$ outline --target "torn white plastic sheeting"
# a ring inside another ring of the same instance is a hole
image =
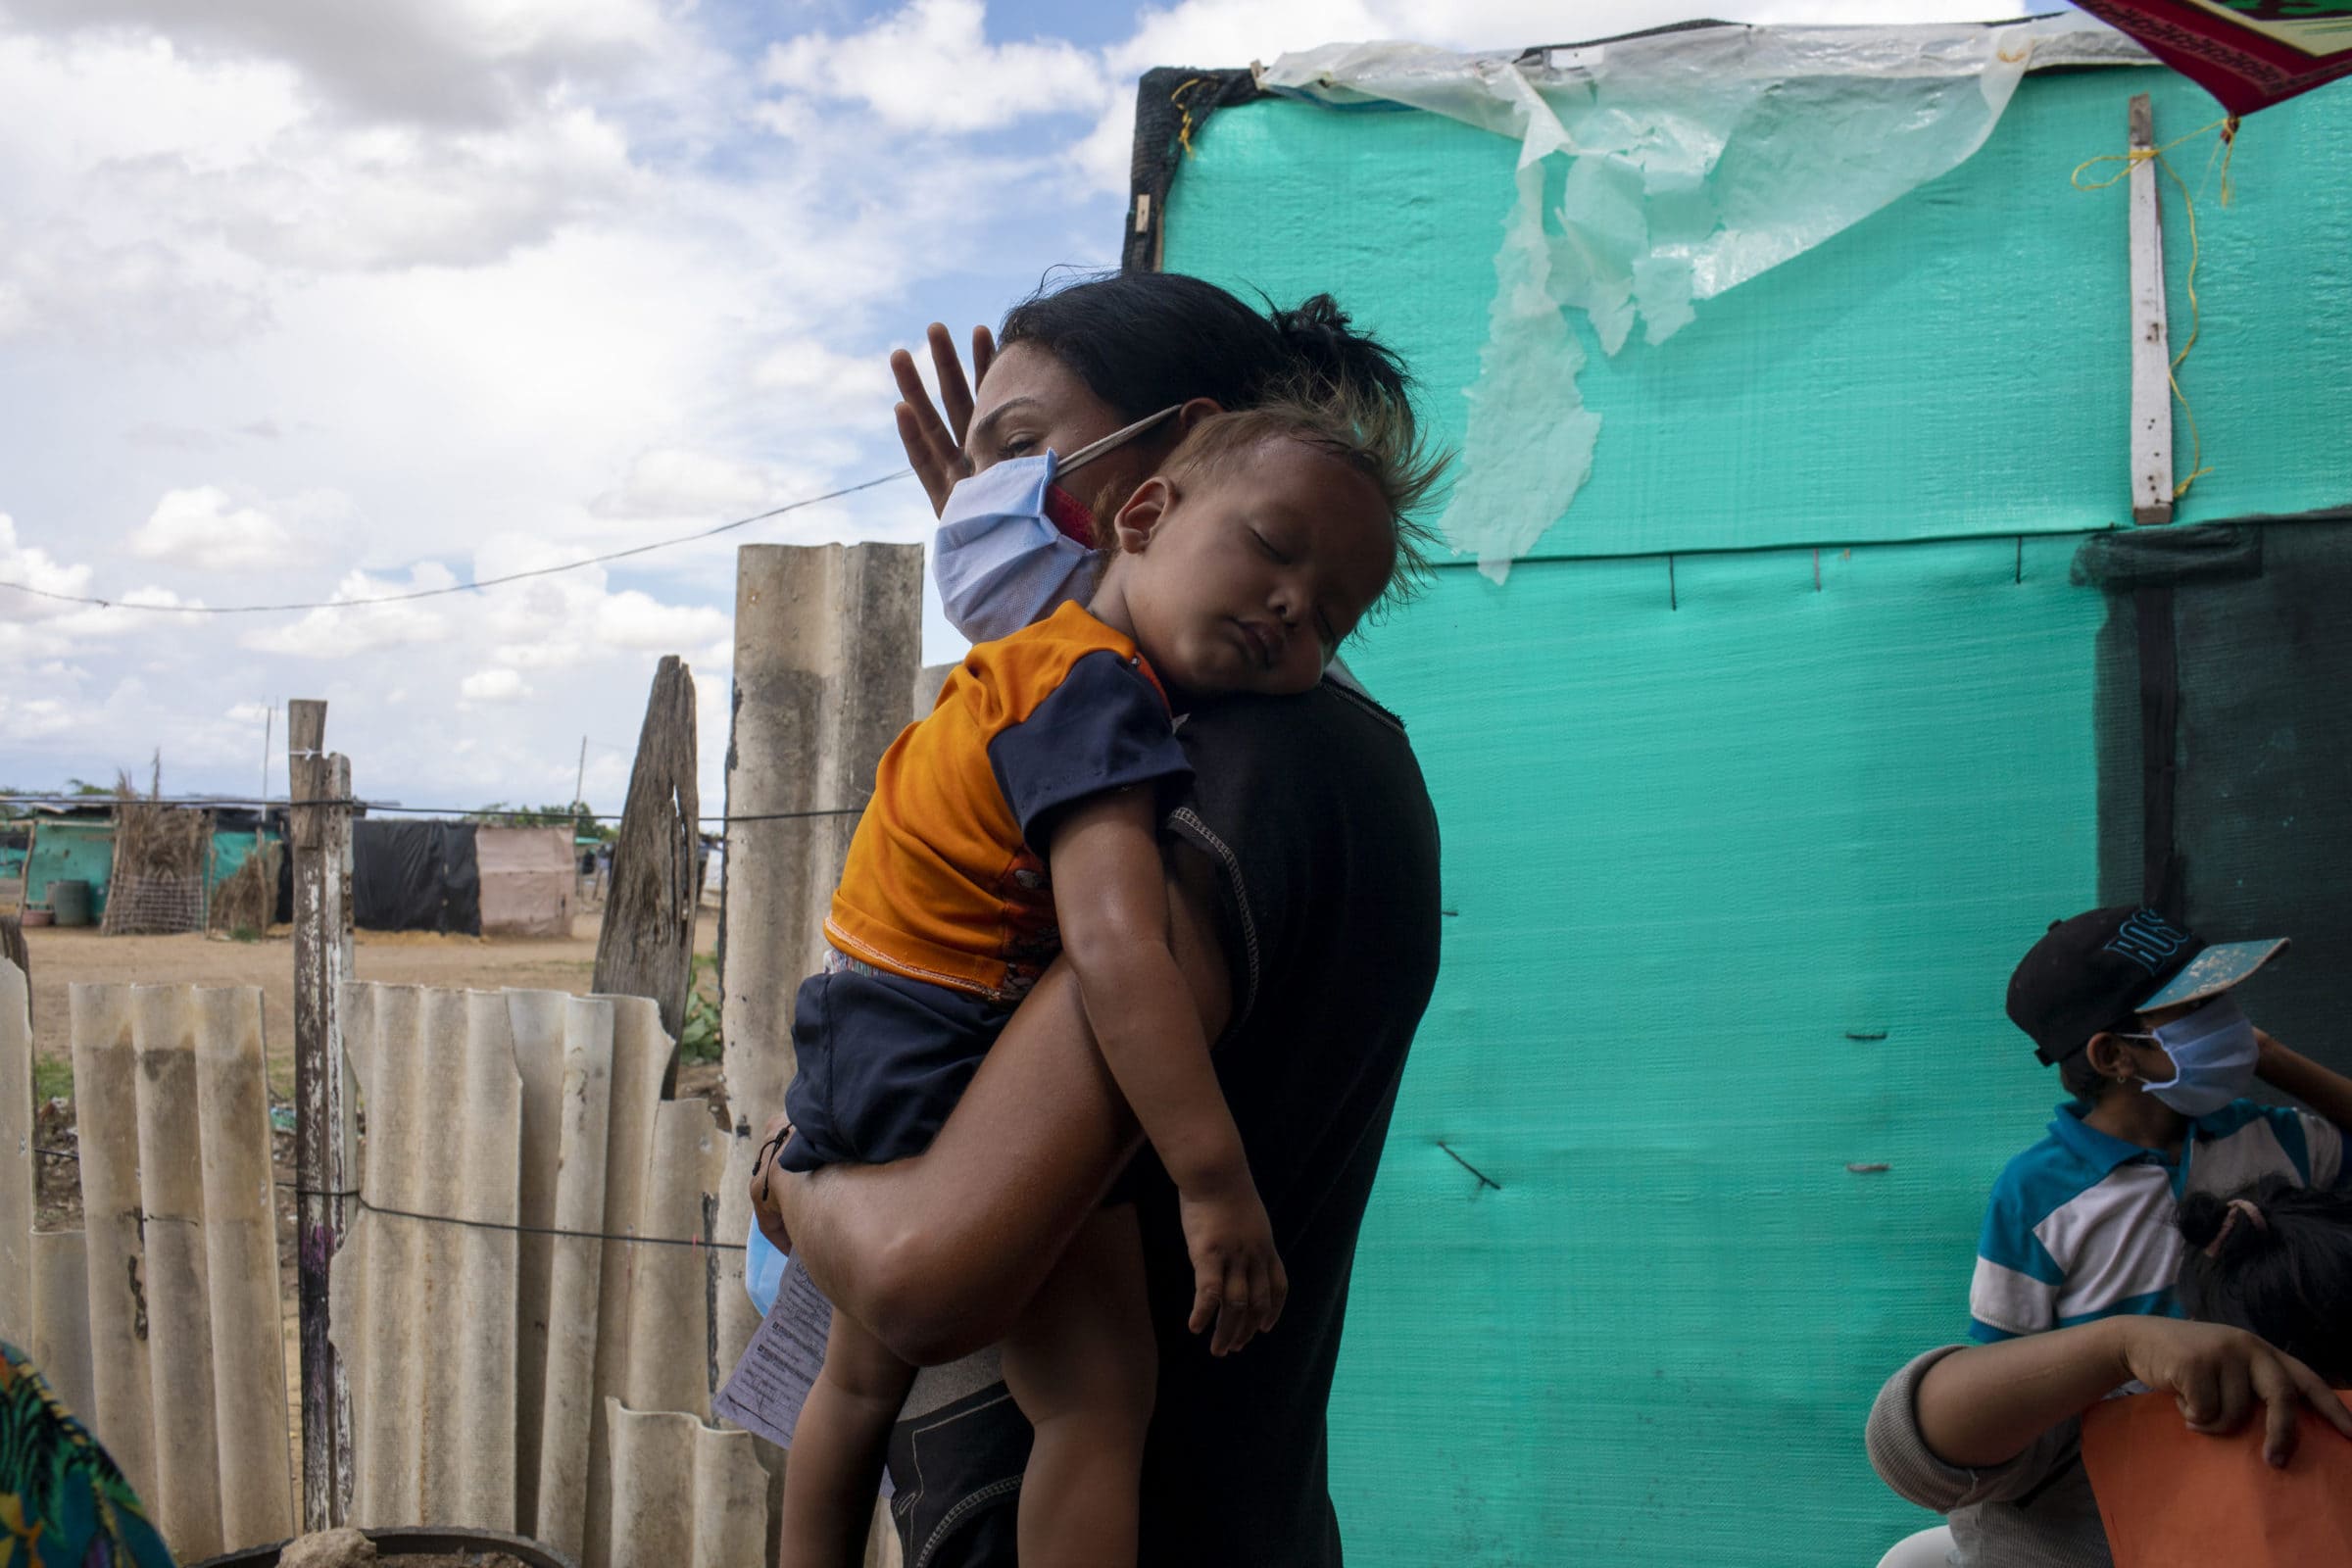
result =
[[[1522,165],[1517,175],[1521,194],[1495,262],[1497,287],[1477,380],[1464,391],[1470,407],[1458,477],[1445,524],[1457,549],[1479,551],[1482,568],[1500,581],[1511,560],[1527,552],[1589,477],[1600,417],[1583,406],[1575,377],[1586,362],[1585,352],[1546,286],[1551,265],[1538,207],[1544,174],[1541,163]],[[1510,498],[1560,497],[1559,507],[1548,510]]]
[[[1338,45],[1282,57],[1260,76],[1265,86],[1334,102],[1396,101],[1518,140],[1518,188],[1496,258],[1497,294],[1471,402],[1462,459],[1444,525],[1451,543],[1496,581],[1566,511],[1589,474],[1600,421],[1574,390],[1585,358],[1572,332],[1545,327],[1540,302],[1585,313],[1605,354],[1616,355],[1640,318],[1647,342],[1660,345],[1694,318],[1693,306],[1800,254],[1969,158],[1992,131],[2029,65],[2146,64],[2139,46],[2079,17],[1998,26],[1834,27],[1705,26],[1522,57],[1465,57],[1407,43]],[[1568,161],[1557,205],[1546,204],[1543,171],[1554,157]]]

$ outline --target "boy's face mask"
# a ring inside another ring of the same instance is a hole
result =
[[[1056,481],[1171,418],[1182,407],[1175,404],[1087,445],[1064,461],[1052,454],[1006,460],[960,481],[950,496],[934,539],[932,569],[949,622],[973,643],[997,640],[1033,623],[1065,602],[1084,598],[1090,589],[1100,528],[1088,505]]]
[[[2242,1013],[2232,994],[2224,993],[2193,1012],[2158,1027],[2153,1034],[2126,1035],[2121,1038],[2154,1042],[2172,1058],[2176,1074],[2167,1082],[2145,1084],[2146,1091],[2175,1110],[2191,1117],[2209,1114],[2240,1097],[2251,1084],[2260,1052],[2251,1021]]]

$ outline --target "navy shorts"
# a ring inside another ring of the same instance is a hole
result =
[[[879,1164],[912,1156],[928,1148],[1009,1017],[1011,1007],[963,992],[907,979],[860,965],[837,963],[804,982],[796,998],[792,1035],[798,1064],[784,1103],[795,1132],[777,1158],[786,1170],[807,1171],[837,1163]]]

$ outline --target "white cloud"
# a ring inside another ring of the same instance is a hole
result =
[[[1104,264],[1115,254],[1136,73],[1154,65],[1234,66],[1335,38],[1417,35],[1440,44],[1514,47],[1674,20],[1661,0],[1597,0],[1563,24],[1557,0],[1195,0],[1088,19],[1099,44],[1040,37],[1012,0],[807,0],[764,9],[671,0],[404,0],[371,6],[266,0],[0,0],[0,580],[117,601],[107,610],[1,594],[0,736],[25,777],[100,776],[160,747],[187,788],[251,789],[256,707],[307,695],[331,702],[330,737],[370,794],[440,805],[569,795],[581,730],[612,738],[662,653],[695,657],[707,799],[717,800],[725,748],[735,549],[744,542],[918,538],[930,519],[911,483],[885,487],[608,566],[421,601],[269,615],[149,613],[124,605],[203,592],[213,604],[351,601],[545,566],[704,528],[900,468],[884,354],[931,320],[988,318],[1056,263]],[[234,575],[191,573],[234,550]]]
[[[430,600],[359,605],[349,609],[313,609],[294,621],[246,633],[239,641],[248,650],[311,660],[339,660],[404,646],[434,643],[448,636],[448,623]],[[456,586],[458,578],[438,562],[424,562],[412,568],[407,583],[353,570],[339,582],[330,599],[337,604]]]
[[[667,653],[682,653],[689,647],[726,634],[732,617],[716,608],[664,605],[640,592],[629,589],[606,599],[598,609],[595,637],[611,648]]]
[[[279,520],[257,508],[236,506],[226,492],[213,485],[166,492],[149,518],[129,539],[130,553],[141,558],[217,570],[233,570],[282,564],[295,543]]]
[[[21,742],[69,733],[78,721],[72,706],[60,699],[14,694],[0,686],[0,727]]]
[[[12,0],[10,11],[17,24],[66,33],[168,33],[200,55],[285,61],[339,107],[356,116],[474,124],[510,113],[515,102],[572,78],[611,79],[664,41],[663,14],[655,0],[416,0],[370,5],[285,4],[282,0],[214,0],[192,7],[170,0]]]
[[[981,0],[909,0],[908,4],[866,29],[844,36],[813,32],[772,46],[762,72],[769,82],[814,98],[857,101],[871,109],[889,125],[900,130],[971,131],[994,128],[1039,112],[1087,113],[1102,108],[1114,88],[1093,57],[1062,40],[993,43],[986,41],[986,8]]]
[[[707,452],[659,447],[636,455],[621,484],[591,502],[591,511],[602,516],[637,519],[711,517],[746,514],[773,504],[779,498],[775,482],[760,466]]]
[[[85,564],[68,565],[57,561],[41,548],[19,543],[14,518],[6,513],[0,513],[0,580],[48,594],[90,596],[93,569]],[[19,621],[51,617],[66,613],[69,608],[54,601],[0,589],[0,618]]]
[[[499,704],[518,701],[530,695],[530,690],[517,670],[506,667],[492,667],[467,674],[460,682],[460,697],[463,702],[475,705]]]

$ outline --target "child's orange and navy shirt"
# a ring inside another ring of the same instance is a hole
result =
[[[1006,638],[976,646],[944,684],[932,712],[904,730],[878,766],[875,789],[856,832],[824,930],[842,956],[886,972],[1009,1004],[1018,1000],[1059,950],[1052,888],[1043,852],[1059,809],[1105,791],[1143,784],[1170,785],[1190,775],[1165,693],[1130,640],[1073,603]]]

